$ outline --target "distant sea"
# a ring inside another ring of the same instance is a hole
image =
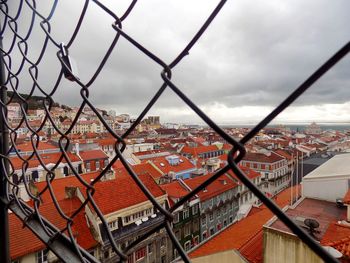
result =
[[[317,125],[319,125],[322,130],[335,130],[339,131],[350,130],[350,123],[317,123]],[[309,126],[311,124],[307,123],[302,123],[304,124],[273,124],[266,126],[268,127],[272,127],[272,128],[284,126],[287,128],[289,128],[293,131],[297,131],[301,132],[305,130],[305,128]],[[225,124],[227,125],[220,125],[221,127],[226,128],[252,128],[257,124],[235,124],[229,125]]]

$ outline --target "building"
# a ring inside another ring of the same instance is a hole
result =
[[[85,171],[88,172],[98,171],[103,169],[107,166],[109,162],[109,158],[103,151],[99,149],[94,149],[96,150],[79,151],[77,154],[79,155],[83,162]]]
[[[217,145],[199,146],[196,146],[192,147],[185,145],[181,150],[180,154],[188,158],[193,161],[193,163],[201,167],[205,165],[205,161],[208,159],[222,155],[225,153],[225,148],[224,150],[222,146],[220,149]]]
[[[313,122],[308,126],[307,126],[304,132],[306,133],[304,134],[317,135],[318,135],[322,133],[322,131],[321,127],[314,122]]]
[[[348,189],[349,182],[350,178],[350,154],[340,154],[333,157],[311,172],[304,177],[302,182],[303,186],[303,195],[312,198],[320,198],[334,203],[336,199],[344,196]]]
[[[265,181],[263,190],[267,195],[272,196],[274,195],[283,189],[289,186],[290,180],[290,174],[288,174],[288,163],[287,159],[273,152],[263,153],[254,153],[248,152],[240,163],[242,166],[247,167],[263,174],[261,179]]]
[[[234,221],[237,212],[239,208],[239,202],[238,185],[235,179],[228,175],[224,174],[207,187],[199,192],[198,194],[200,201],[200,216],[201,220],[200,225],[201,241],[206,239],[213,235],[227,226]],[[212,175],[204,175],[198,177],[185,180],[183,181],[191,191],[201,184]]]
[[[137,238],[162,222],[163,217],[144,194],[131,177],[126,173],[116,175],[115,178],[105,178],[94,185],[95,191],[93,198],[107,222],[109,230],[110,230],[114,240],[119,248],[124,249]],[[163,230],[154,234],[139,244],[129,252],[128,262],[170,262],[172,253],[172,245],[166,234]],[[87,251],[93,255],[100,261],[106,263],[117,262],[119,258],[113,251],[109,240],[107,236],[107,226],[103,226],[101,219],[95,211],[92,205],[88,204],[82,211],[84,215],[84,221],[89,227],[89,233],[91,233],[96,244]],[[54,180],[51,185],[52,189],[55,194],[55,198],[59,201],[70,199],[78,200],[80,204],[86,200],[86,187],[74,176],[69,176],[64,178]],[[149,174],[145,173],[138,176],[141,180],[162,207],[168,209],[169,205],[167,195],[155,182]],[[50,193],[47,191],[42,194],[41,199],[43,205],[52,205],[52,198]],[[81,174],[82,179],[87,182],[94,180],[100,173]],[[46,186],[46,182],[41,182],[34,184],[37,188],[35,192],[41,192]],[[84,237],[83,233],[77,231],[75,235]]]
[[[198,196],[196,195],[190,199],[192,200],[186,202],[174,211],[173,230],[176,236],[183,248],[187,251],[193,247],[199,244],[200,238],[200,209],[199,205],[200,201]],[[181,198],[188,194],[190,190],[186,184],[180,179],[168,184],[164,184],[160,186],[168,195],[169,200],[170,204],[174,204]],[[177,249],[173,248],[173,258],[176,258],[178,255]]]
[[[202,243],[190,251],[189,255],[193,263],[209,263],[213,262],[230,263],[262,262],[263,256],[264,239],[263,236],[263,225],[267,223],[273,216],[272,212],[264,206],[253,207],[245,218],[232,224],[222,231],[212,236]],[[295,191],[296,187],[292,189],[287,189],[280,193],[275,198],[275,203],[282,208],[290,203],[291,194],[291,190]],[[281,260],[280,262],[285,262]]]
[[[172,180],[179,179],[186,179],[191,177],[191,174],[197,171],[197,168],[186,158],[185,157],[174,154],[172,155],[164,156],[160,156],[153,158],[148,159],[147,163],[148,162],[158,169],[163,173],[163,177],[160,182],[168,182]]]

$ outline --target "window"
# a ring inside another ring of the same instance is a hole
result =
[[[213,213],[210,213],[209,216],[209,220],[212,221],[213,221]]]
[[[188,251],[191,247],[191,243],[192,242],[189,241],[185,242],[184,247],[185,251]]]
[[[187,208],[183,210],[183,219],[185,219],[189,217],[189,209]]]
[[[125,223],[129,223],[131,220],[131,216],[127,216],[123,218],[124,222]]]
[[[195,219],[193,222],[193,232],[199,231],[199,219]]]
[[[207,231],[204,231],[202,234],[202,240],[205,240],[207,237]]]
[[[141,248],[135,252],[135,261],[137,261],[145,257],[146,255],[146,247],[142,247],[144,248]]]
[[[108,228],[109,226],[110,230],[113,230],[117,228],[117,221],[115,220],[116,221],[112,221],[108,223]]]
[[[100,168],[100,162],[98,161],[96,161],[96,170]]]
[[[108,159],[104,160],[104,167],[106,167],[107,166],[109,162],[108,163]]]
[[[174,221],[172,222],[177,223],[179,222],[179,213],[175,213],[174,216]]]
[[[89,172],[91,168],[90,165],[90,163],[88,161],[86,164],[86,170]]]
[[[214,228],[210,228],[210,235],[213,235],[215,232]]]
[[[198,204],[195,204],[192,208],[192,214],[194,215],[198,213]]]
[[[184,236],[186,237],[190,235],[191,233],[190,223],[187,223],[184,228]]]
[[[49,251],[48,249],[44,249],[44,250],[37,252],[36,257],[36,262],[39,263],[47,263],[48,261],[47,256]]]
[[[206,217],[204,214],[201,218],[201,221],[203,226],[206,225]]]
[[[105,259],[108,259],[110,256],[110,252],[111,251],[107,250],[106,251],[105,250],[103,254]]]
[[[193,245],[195,246],[199,244],[199,236],[195,236],[193,240]]]

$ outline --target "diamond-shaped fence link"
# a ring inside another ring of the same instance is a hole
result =
[[[101,221],[109,243],[121,261],[127,261],[130,250],[151,235],[162,229],[165,230],[182,259],[186,262],[190,261],[186,253],[172,231],[173,212],[191,198],[225,173],[231,170],[264,204],[319,256],[327,262],[337,262],[337,260],[327,253],[317,242],[298,226],[272,201],[261,192],[237,166],[245,155],[245,144],[302,94],[350,51],[350,43],[348,43],[337,52],[318,69],[278,106],[239,141],[235,140],[206,115],[196,104],[191,101],[172,80],[172,70],[186,56],[221,10],[226,1],[221,0],[198,31],[173,61],[168,64],[137,41],[122,29],[122,25],[132,11],[137,1],[133,0],[121,17],[97,0],[85,1],[73,32],[67,44],[63,44],[61,39],[55,39],[51,33],[51,21],[55,14],[58,2],[54,0],[47,16],[39,12],[37,6],[41,4],[34,0],[20,0],[17,5],[9,4],[9,1],[1,0],[0,5],[2,16],[0,28],[2,39],[5,32],[12,37],[7,47],[1,46],[1,114],[0,118],[1,144],[0,167],[1,177],[0,200],[1,248],[2,258],[9,262],[9,254],[7,210],[9,209],[30,229],[63,262],[97,262],[99,261],[78,245],[71,226],[81,210],[88,206],[94,211]],[[126,147],[126,140],[162,95],[166,89],[170,89],[208,125],[233,147],[228,155],[228,164],[168,209],[160,204],[137,175],[122,154]],[[160,75],[163,83],[133,124],[122,134],[117,134],[104,119],[91,101],[89,88],[96,80],[121,38],[140,51],[140,55],[147,57],[162,68]],[[117,244],[101,211],[94,199],[95,186],[118,159],[119,159],[131,177],[162,216],[157,226],[147,232],[123,249]],[[115,139],[115,156],[94,180],[86,181],[73,164],[68,149],[71,143],[70,136],[85,107],[89,107],[95,114],[109,134]],[[96,62],[97,68],[88,81],[84,83],[75,74],[69,54],[70,48],[76,39],[90,5],[94,5],[116,21],[110,26],[115,30],[115,34],[101,61]],[[85,201],[71,213],[65,213],[57,200],[52,184],[55,179],[54,171],[62,162],[66,163],[74,175],[85,189]],[[52,98],[64,77],[79,87],[82,100],[79,109],[70,126],[64,130],[59,128],[50,112],[55,102]],[[44,89],[39,79],[40,71],[38,67],[47,51],[48,43],[56,48],[58,61],[61,65],[61,69],[49,92]],[[43,155],[38,149],[40,134],[47,122],[59,135],[58,143],[60,150],[60,156],[54,164],[46,165],[43,159]],[[46,187],[36,194],[31,192],[29,179],[25,176],[28,169],[29,161],[36,159],[46,172]],[[41,196],[45,193],[50,193],[55,208],[64,222],[64,226],[59,229],[47,220],[41,211]],[[35,92],[45,97],[41,104],[45,112],[41,124],[34,126],[30,123],[28,102]],[[39,55],[34,59],[28,56],[28,52],[33,47],[27,42],[38,23],[45,35],[40,47]],[[24,155],[17,147],[21,127],[26,127],[30,132],[30,142],[33,149],[32,154]],[[8,105],[15,100],[19,101],[22,117],[15,127],[7,121]],[[28,70],[30,77],[30,90],[26,96],[20,93],[20,86],[29,86],[28,82],[24,83],[19,76]],[[14,166],[9,157],[11,152],[21,161],[21,172],[14,181]],[[30,24],[24,27],[20,22],[24,7],[30,11]],[[24,185],[31,202],[25,202],[19,197],[20,185]],[[21,57],[19,64],[14,62],[13,53],[17,47]],[[11,10],[15,6],[16,10]]]

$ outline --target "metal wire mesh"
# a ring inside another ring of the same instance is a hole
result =
[[[278,106],[239,141],[235,140],[206,115],[196,104],[191,101],[172,80],[172,71],[190,51],[223,7],[226,1],[221,0],[198,31],[173,61],[168,64],[138,42],[122,29],[123,21],[127,19],[137,1],[133,0],[121,17],[97,0],[86,0],[82,8],[80,17],[70,38],[66,45],[51,35],[51,21],[55,14],[58,1],[54,0],[48,16],[39,13],[35,0],[21,0],[16,11],[10,13],[8,1],[2,0],[0,4],[3,20],[1,27],[1,38],[8,29],[12,35],[11,44],[6,49],[1,46],[1,50],[4,69],[2,78],[1,117],[2,150],[1,155],[1,174],[3,181],[1,197],[1,203],[11,210],[64,262],[97,262],[98,260],[81,248],[75,239],[72,229],[75,217],[89,204],[101,220],[109,242],[121,261],[127,260],[129,251],[143,240],[161,229],[165,229],[178,253],[185,262],[189,262],[189,258],[172,231],[173,212],[187,201],[222,175],[230,170],[282,221],[301,239],[326,262],[337,262],[315,241],[289,218],[247,178],[237,165],[246,154],[245,144],[312,85],[350,51],[350,42],[345,45],[318,69]],[[125,141],[150,110],[166,89],[170,89],[206,123],[233,147],[228,155],[228,164],[168,209],[161,206],[137,175],[122,154],[126,146]],[[140,51],[143,56],[147,57],[162,68],[161,77],[163,83],[129,129],[120,135],[113,130],[93,104],[89,97],[90,92],[89,88],[95,82],[118,43],[121,37]],[[121,162],[137,185],[163,216],[159,224],[123,249],[116,243],[105,219],[94,199],[95,185],[104,176],[117,160]],[[87,183],[73,164],[69,155],[70,135],[85,107],[89,107],[95,114],[108,132],[116,141],[114,146],[115,156],[93,181]],[[88,7],[93,4],[115,20],[112,26],[116,33],[98,66],[87,82],[83,82],[73,72],[68,53],[83,23]],[[54,171],[62,161],[67,163],[73,174],[86,190],[86,200],[72,213],[68,215],[62,210],[51,185],[55,179]],[[64,76],[79,87],[82,101],[77,114],[67,130],[60,129],[54,121],[50,112],[53,106],[53,98]],[[46,166],[38,149],[40,133],[43,129],[45,123],[49,123],[60,136],[58,143],[60,150],[60,157],[53,166]],[[40,72],[38,68],[47,49],[49,43],[56,48],[58,61],[62,66],[57,78],[51,88],[50,92],[45,91],[38,79]],[[30,189],[30,183],[25,175],[28,168],[28,164],[34,157],[46,171],[46,187],[34,196]],[[40,198],[46,192],[50,193],[56,209],[65,221],[65,226],[59,230],[43,216],[40,209]],[[46,98],[41,102],[46,113],[39,126],[32,127],[28,114],[28,102],[35,92],[41,94]],[[27,51],[32,48],[27,42],[32,33],[36,19],[40,21],[40,26],[46,36],[42,42],[40,52],[36,59],[30,58]],[[31,133],[30,139],[33,151],[30,155],[24,156],[17,147],[19,129],[25,125]],[[15,98],[20,101],[22,117],[17,126],[12,126],[7,119],[8,106]],[[25,97],[19,92],[22,83],[19,77],[26,69],[30,72],[31,84],[29,95]],[[31,10],[31,22],[25,33],[20,33],[20,19],[25,5]],[[12,151],[21,160],[22,164],[18,182],[14,182],[14,169],[9,156]],[[33,204],[29,205],[18,197],[19,184],[23,184]],[[19,66],[15,68],[12,57],[16,44],[22,56]],[[8,100],[6,95],[7,89],[12,92]],[[2,242],[0,246],[5,246],[7,242]]]

